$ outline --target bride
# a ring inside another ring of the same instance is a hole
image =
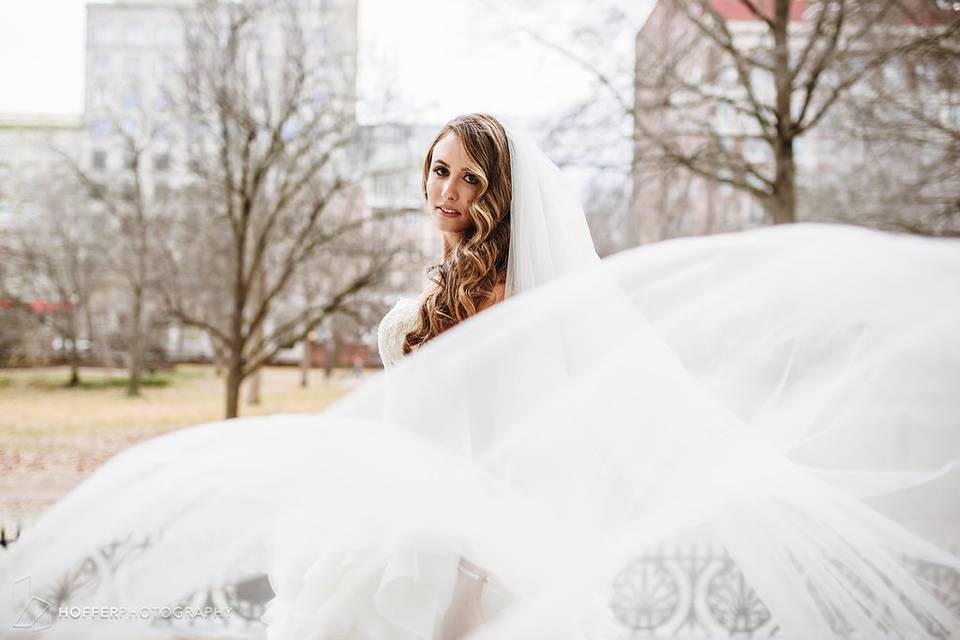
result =
[[[271,639],[291,638],[611,638],[623,635],[723,637],[758,629],[792,638],[954,637],[959,627],[955,591],[930,577],[960,571],[959,559],[926,539],[957,524],[955,495],[960,371],[960,296],[955,277],[960,265],[956,244],[836,226],[802,225],[661,243],[598,261],[580,206],[560,172],[521,132],[476,113],[453,120],[438,135],[426,157],[423,188],[430,214],[444,235],[444,255],[420,298],[399,301],[380,324],[380,349],[388,368],[320,415],[252,418],[197,426],[140,444],[118,455],[48,512],[0,560],[0,589],[14,611],[0,610],[2,628],[38,628],[37,601],[17,594],[27,576],[32,597],[48,604],[136,610],[157,605],[239,602],[249,605],[225,618],[176,625],[162,616],[143,619],[53,615],[50,637],[262,636],[261,613]],[[738,574],[733,601],[717,597],[727,571],[708,573],[693,559],[678,572],[657,557],[692,545],[719,545]],[[638,558],[651,558],[637,582],[624,581],[623,570]],[[707,597],[676,586],[686,572],[711,590]],[[270,587],[257,597],[238,597],[266,573]]]
[[[423,189],[431,217],[443,235],[444,260],[433,272],[431,284],[419,299],[403,299],[384,317],[378,330],[378,347],[385,367],[392,366],[404,355],[455,324],[504,299],[509,251],[511,182],[508,139],[502,125],[493,117],[482,114],[471,114],[454,119],[443,127],[427,150],[423,173]],[[479,594],[488,578],[484,572],[462,557],[458,565],[459,574],[450,605],[441,624],[443,638],[459,638],[481,621]]]

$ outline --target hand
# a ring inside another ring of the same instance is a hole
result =
[[[458,571],[458,580],[456,584],[450,605],[444,617],[443,623],[442,640],[456,640],[464,636],[483,623],[482,612],[480,608],[480,598],[483,587],[485,574],[482,570],[462,558],[462,565],[472,574],[481,575],[480,579],[469,576],[462,571]]]

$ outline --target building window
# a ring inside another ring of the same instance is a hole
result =
[[[154,169],[158,171],[165,171],[169,170],[170,166],[170,155],[166,153],[162,153],[164,154],[159,154],[154,157]]]
[[[160,45],[169,47],[175,45],[177,34],[177,29],[176,25],[167,23],[160,26],[157,31],[157,40]]]
[[[129,118],[122,122],[121,127],[123,133],[129,137],[136,138],[141,134],[141,128],[140,123],[137,119]]]
[[[387,198],[393,194],[392,181],[390,176],[379,176],[374,179],[374,193],[376,197],[383,198]]]
[[[95,150],[92,155],[92,165],[94,169],[101,170],[106,169],[107,161],[107,155],[105,151],[99,150]]]
[[[109,75],[111,68],[111,63],[112,63],[110,55],[106,54],[96,54],[94,58],[94,70],[96,75],[101,76],[105,76]]]
[[[322,109],[330,105],[331,99],[331,94],[326,85],[316,88],[313,94],[313,108]]]
[[[91,132],[96,137],[102,137],[108,135],[111,131],[111,126],[109,121],[101,118],[96,120],[91,123]]]
[[[104,82],[95,82],[88,94],[90,102],[90,106],[98,110],[104,108],[108,101],[108,95],[107,84]]]
[[[124,106],[128,109],[136,109],[140,107],[140,93],[138,88],[134,86],[131,86],[126,89],[124,96]]]
[[[127,24],[125,40],[128,45],[142,45],[145,41],[145,32],[142,23],[138,22],[131,22]]]
[[[95,45],[100,46],[110,45],[113,40],[113,31],[111,25],[107,23],[102,23],[94,26],[93,31],[93,41]]]
[[[158,61],[157,68],[161,79],[167,79],[171,77],[175,70],[175,64],[173,59],[169,56],[161,56]]]

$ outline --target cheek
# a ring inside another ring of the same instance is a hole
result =
[[[468,202],[472,203],[476,202],[480,190],[480,186],[472,186],[467,194],[467,198]]]

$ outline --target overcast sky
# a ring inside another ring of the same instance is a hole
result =
[[[515,118],[538,118],[586,95],[592,87],[589,76],[568,60],[536,44],[516,28],[529,27],[562,38],[601,3],[577,0],[533,2],[521,0],[359,0],[360,71],[361,121],[380,119],[397,110],[425,121],[442,121],[462,112],[484,110]],[[0,0],[0,114],[79,114],[82,109],[85,0]],[[644,0],[621,3],[636,26],[640,25],[650,3]],[[629,56],[629,40],[609,43],[621,55]],[[384,103],[393,105],[385,114]]]

